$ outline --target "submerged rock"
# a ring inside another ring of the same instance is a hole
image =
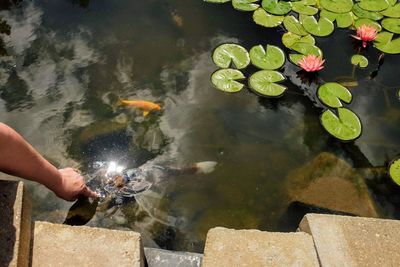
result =
[[[291,202],[300,202],[305,204],[335,211],[368,217],[378,217],[377,209],[362,176],[349,164],[331,153],[323,152],[313,159],[313,160],[302,167],[291,172],[288,176],[288,192]]]

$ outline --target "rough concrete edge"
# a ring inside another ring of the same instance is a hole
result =
[[[146,267],[147,265],[147,263],[145,255],[144,248],[142,240],[142,237],[140,233],[138,233],[139,235],[140,254],[140,261],[139,266],[142,267]]]
[[[312,216],[312,214],[306,214],[302,219],[299,224],[299,226],[297,230],[299,232],[304,232],[310,235],[311,236],[314,248],[318,261],[319,265],[322,266],[322,265],[319,253],[315,243],[314,237],[312,233],[308,219],[308,217]]]
[[[36,223],[44,225],[44,226],[49,225],[60,227],[82,228],[98,229],[103,231],[116,232],[132,232],[137,234],[137,238],[139,242],[140,249],[139,250],[139,259],[140,261],[138,265],[134,261],[133,266],[146,267],[147,265],[146,259],[145,257],[144,248],[141,235],[140,233],[133,231],[124,231],[112,229],[98,227],[84,226],[73,226],[62,224],[52,223],[44,221],[36,221],[31,223],[31,229],[35,229]],[[34,242],[34,237],[35,231],[32,231],[31,236],[31,240],[32,240],[30,249],[31,253],[29,261],[30,262],[30,266],[32,265],[32,261]]]
[[[21,202],[21,209],[15,209],[15,202],[14,205],[14,211],[17,214],[14,214],[14,218],[16,218],[20,227],[19,232],[19,236],[15,238],[17,243],[16,246],[18,249],[14,251],[14,256],[17,260],[17,266],[29,266],[30,252],[31,228],[31,203],[29,195],[23,182],[19,180],[17,189],[17,193],[15,201],[16,203],[20,198]],[[18,253],[18,255],[15,254]]]

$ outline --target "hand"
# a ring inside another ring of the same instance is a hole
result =
[[[78,171],[72,168],[66,168],[64,169],[59,169],[58,171],[60,175],[61,180],[57,187],[53,190],[56,195],[61,198],[68,201],[73,201],[77,199],[81,195],[88,197],[94,198],[98,198],[97,194],[89,189],[86,185],[84,179],[78,172]]]

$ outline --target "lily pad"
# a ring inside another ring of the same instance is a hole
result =
[[[240,91],[244,86],[242,83],[236,81],[241,80],[245,78],[245,77],[241,71],[234,69],[220,69],[213,73],[211,77],[211,81],[214,86],[218,89],[223,91],[232,93]]]
[[[357,28],[361,27],[363,25],[371,26],[375,28],[378,32],[382,30],[382,29],[381,25],[377,22],[370,19],[364,18],[360,18],[355,21],[354,26]]]
[[[315,55],[319,57],[322,57],[323,54],[322,53],[321,49],[320,49],[316,46],[309,43],[297,42],[291,46],[291,49],[302,54],[303,55],[311,55],[309,54]]]
[[[354,65],[358,66],[362,68],[364,68],[368,66],[368,59],[365,57],[361,55],[353,55],[351,59],[351,63]]]
[[[352,12],[359,18],[367,18],[373,20],[379,20],[383,18],[383,15],[380,13],[372,11],[368,11],[363,9],[358,5],[360,4],[355,4],[353,7]]]
[[[286,32],[282,37],[282,42],[287,48],[291,48],[294,44],[299,42],[308,43],[312,45],[316,44],[315,43],[315,39],[309,34],[305,36],[301,36],[293,33],[291,32]]]
[[[386,17],[399,18],[400,18],[400,3],[398,3],[393,6],[391,6],[385,10],[384,10],[379,13]]]
[[[311,34],[317,36],[327,36],[331,34],[333,32],[334,28],[333,22],[324,17],[320,17],[319,21],[316,20],[314,16],[305,16],[303,20],[301,21],[305,29]]]
[[[394,34],[392,33],[386,32],[382,32],[378,34],[376,40],[375,38],[374,46],[381,51],[385,53],[392,54],[399,54],[400,52],[400,37],[395,39],[393,39]]]
[[[305,55],[299,54],[289,54],[289,58],[292,63],[298,66],[299,65],[299,61],[303,59]]]
[[[400,185],[400,159],[395,159],[397,160],[392,161],[389,166],[389,174],[392,180],[398,185]]]
[[[262,8],[258,8],[258,9],[254,11],[253,15],[253,19],[256,24],[269,28],[273,28],[281,24],[284,18],[285,17],[281,16],[272,15],[268,13]]]
[[[280,73],[276,71],[263,70],[255,73],[249,78],[249,87],[257,93],[264,96],[275,97],[279,97],[288,89],[284,86],[275,83],[285,80],[285,77]]]
[[[232,6],[236,9],[242,11],[253,11],[259,8],[259,4],[254,4],[259,1],[257,0],[232,0]]]
[[[318,13],[318,9],[317,8],[307,4],[306,1],[302,0],[304,1],[293,2],[292,5],[292,10],[300,14],[307,15],[314,15]]]
[[[344,108],[337,108],[338,116],[335,115],[331,110],[327,110],[323,112],[320,119],[322,125],[328,133],[340,140],[345,141],[349,141],[357,139],[361,135],[362,129],[361,123],[359,119],[355,113],[348,109]]]
[[[246,49],[239,45],[227,43],[228,44],[223,44],[217,47],[214,51],[213,56],[213,60],[216,65],[222,68],[229,68],[231,65],[233,63],[237,69],[242,69],[246,67],[250,64],[250,59],[249,54]]]
[[[351,10],[353,6],[353,1],[351,0],[320,0],[320,3],[323,8],[329,11],[337,13],[343,13],[351,11]]]
[[[257,67],[261,69],[270,70],[278,69],[278,68],[282,67],[285,61],[285,55],[284,53],[279,47],[271,45],[267,45],[265,51],[263,46],[261,45],[257,45],[259,46],[254,46],[250,51],[250,59],[252,64]]]
[[[284,15],[291,11],[292,7],[291,1],[268,0],[263,0],[262,2],[262,6],[268,13],[276,15]]]
[[[304,28],[302,25],[294,16],[290,15],[284,18],[283,23],[285,27],[288,31],[298,35],[303,36],[308,35],[308,33]]]
[[[205,2],[216,3],[224,3],[232,1],[230,0],[204,0]]]
[[[326,83],[319,87],[317,93],[318,97],[324,105],[325,105],[332,108],[340,108],[343,106],[341,101],[345,102],[346,103],[350,103],[352,99],[352,96],[350,92],[347,88],[342,85],[338,83],[330,82],[331,83]]]
[[[382,27],[389,31],[393,33],[400,34],[400,19],[398,18],[387,18],[383,19],[381,23],[382,23]]]
[[[381,11],[387,9],[389,6],[389,2],[386,0],[362,0],[358,2],[358,3],[361,8],[368,11]]]
[[[351,26],[354,22],[354,15],[352,12],[342,13],[335,13],[324,9],[324,10],[321,11],[320,14],[321,17],[325,17],[331,21],[333,21],[332,22],[336,20],[337,26],[340,28],[347,28]]]

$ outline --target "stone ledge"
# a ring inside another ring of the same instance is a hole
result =
[[[203,256],[202,254],[185,252],[173,251],[159,249],[153,248],[145,248],[144,250],[148,267],[200,267],[202,260]]]
[[[307,214],[300,223],[299,229],[312,235],[320,262],[323,267],[328,266],[358,266],[362,267],[371,266],[398,266],[400,261],[400,254],[398,246],[400,238],[400,221],[357,217],[331,215],[311,214]]]
[[[140,234],[132,231],[122,231],[112,230],[82,226],[71,226],[47,223],[45,222],[35,222],[32,253],[32,267],[61,266],[119,266],[144,267],[143,250]]]
[[[319,266],[317,257],[311,236],[305,233],[281,233],[265,232],[257,230],[236,230],[217,227],[208,231],[204,254],[203,267],[233,267],[238,266],[242,267],[267,266]]]
[[[29,262],[30,252],[31,222],[31,204],[23,183],[16,181],[8,181],[1,179],[0,182],[0,247],[0,266],[28,266]]]

